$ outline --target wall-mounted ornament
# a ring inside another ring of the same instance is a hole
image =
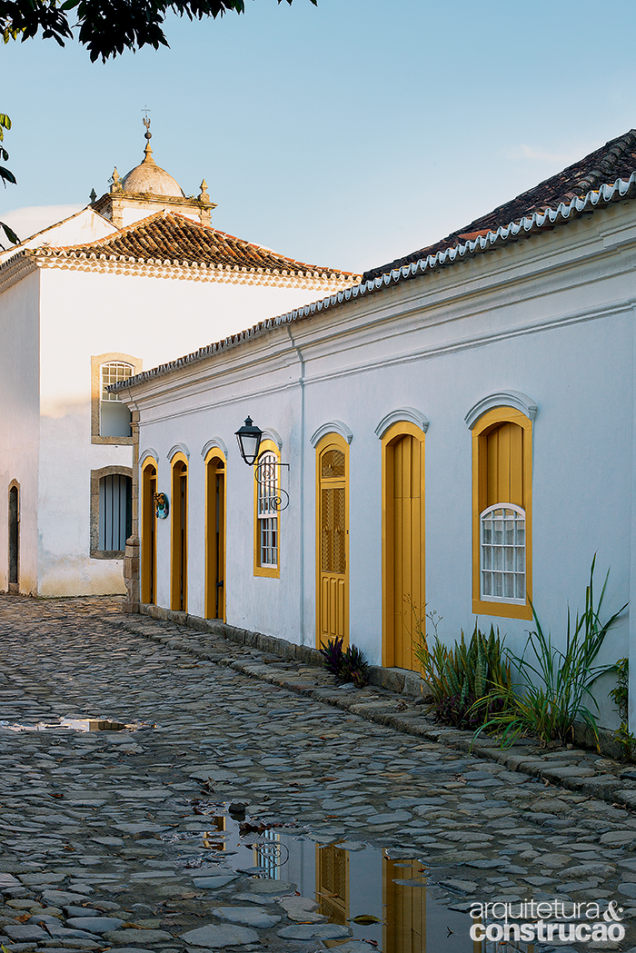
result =
[[[164,493],[156,493],[154,499],[156,506],[156,517],[159,519],[166,519],[169,514],[169,501],[167,495]]]

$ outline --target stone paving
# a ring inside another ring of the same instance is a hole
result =
[[[623,805],[636,803],[636,780],[625,766],[575,748],[545,754],[522,744],[506,754],[485,745],[470,753],[462,736],[433,727],[416,705],[381,690],[337,689],[332,679],[307,666],[285,662],[216,637],[144,617],[123,616],[118,599],[33,600],[0,595],[0,768],[0,893],[0,940],[9,952],[117,949],[118,953],[202,953],[225,950],[315,953],[340,940],[339,953],[363,953],[372,949],[363,929],[349,920],[337,924],[316,896],[302,897],[296,883],[264,878],[260,867],[238,869],[221,843],[228,834],[211,832],[224,804],[246,805],[251,844],[266,841],[268,827],[313,844],[340,844],[355,852],[370,843],[392,858],[416,859],[426,873],[429,897],[455,911],[467,910],[474,901],[618,901],[628,933],[622,943],[537,944],[534,950],[636,949],[636,816]],[[136,726],[125,731],[13,731],[10,726],[92,717]],[[472,942],[453,947],[454,939],[438,949],[473,951]],[[391,937],[384,953],[407,949]]]

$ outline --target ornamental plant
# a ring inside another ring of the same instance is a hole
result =
[[[414,645],[414,653],[422,669],[423,676],[428,683],[432,697],[432,708],[438,721],[459,728],[474,728],[482,724],[494,711],[498,711],[508,691],[512,689],[511,665],[504,653],[503,641],[498,631],[492,625],[488,636],[479,630],[477,621],[469,643],[462,630],[460,640],[449,649],[439,638],[437,632],[438,617],[427,614],[433,623],[435,632],[430,650],[421,620],[416,619],[415,624],[417,639]],[[491,699],[488,705],[477,707],[475,703],[486,698]]]
[[[594,713],[587,707],[590,702],[598,713],[598,705],[591,691],[593,683],[604,673],[616,669],[616,664],[597,665],[596,660],[609,630],[626,607],[627,603],[602,622],[601,612],[609,575],[608,570],[597,604],[594,597],[594,573],[596,556],[594,556],[585,595],[585,609],[580,615],[578,611],[573,625],[568,607],[565,650],[561,651],[553,644],[550,633],[546,635],[532,606],[535,630],[531,631],[521,656],[506,652],[516,669],[521,685],[517,687],[502,685],[491,689],[487,696],[476,701],[472,710],[486,714],[474,737],[484,730],[502,731],[502,747],[512,745],[519,735],[528,733],[537,735],[543,746],[553,742],[565,743],[572,740],[575,720],[581,720],[592,730],[598,746],[598,730]]]
[[[358,688],[364,687],[368,682],[368,664],[365,660],[362,651],[353,645],[343,651],[343,638],[336,638],[327,642],[319,651],[323,658],[323,665],[340,683],[351,682]]]

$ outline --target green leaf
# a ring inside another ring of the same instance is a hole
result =
[[[358,925],[369,925],[382,922],[381,919],[372,915],[359,915],[350,919],[349,922],[352,922]]]
[[[5,232],[10,242],[14,244],[19,244],[20,240],[16,234],[6,223],[0,222],[0,226]]]

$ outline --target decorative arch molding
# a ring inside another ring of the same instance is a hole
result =
[[[222,452],[227,461],[228,455],[228,450],[224,441],[219,437],[213,437],[206,442],[201,451],[202,458],[205,459],[210,450],[217,448]]]
[[[353,433],[345,423],[339,420],[332,420],[321,425],[312,435],[310,439],[312,445],[315,449],[321,439],[327,435],[334,432],[339,434],[345,439],[348,444],[351,444],[353,437]]]
[[[139,459],[139,466],[142,466],[147,459],[151,458],[157,463],[159,458],[159,454],[157,452],[154,448],[150,447],[143,451]]]
[[[381,439],[390,427],[397,423],[404,421],[410,422],[426,433],[429,426],[429,420],[423,413],[415,408],[406,406],[392,411],[382,419],[375,429],[375,434]]]
[[[488,411],[495,408],[507,406],[515,408],[525,415],[530,421],[534,421],[538,408],[536,404],[528,395],[521,392],[513,391],[500,391],[483,398],[474,405],[465,416],[465,422],[471,431],[479,419]]]
[[[283,443],[282,438],[278,432],[274,428],[270,428],[262,431],[262,440],[269,440],[274,443],[279,452],[282,448]]]
[[[168,452],[166,456],[169,461],[172,461],[176,454],[181,452],[189,462],[190,452],[188,448],[185,444],[179,443],[173,446]]]

